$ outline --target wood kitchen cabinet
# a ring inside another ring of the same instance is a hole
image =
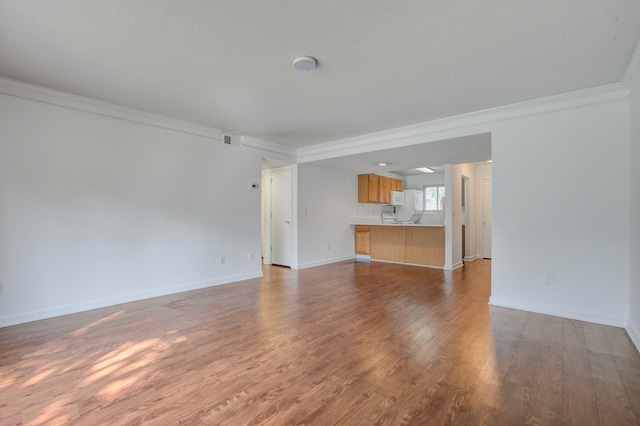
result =
[[[358,176],[358,203],[368,203],[389,204],[391,201],[391,191],[402,191],[402,182],[401,180],[373,174],[364,174]]]
[[[369,203],[380,203],[380,176],[374,175],[369,175]]]
[[[358,203],[369,203],[369,175],[364,174],[358,176]]]
[[[379,202],[383,204],[390,204],[391,200],[391,191],[392,185],[391,183],[392,179],[388,177],[380,176],[380,181]]]
[[[409,226],[387,225],[356,225],[356,254],[369,255],[371,260],[435,267],[443,267],[445,261],[444,256],[444,227],[438,226]]]
[[[380,176],[371,174],[364,174],[358,176],[358,203],[379,203],[380,195]]]
[[[357,254],[370,255],[370,227],[365,225],[355,225],[355,253]]]

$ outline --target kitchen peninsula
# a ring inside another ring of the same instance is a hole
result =
[[[443,268],[445,259],[445,248],[444,225],[388,223],[373,223],[369,220],[356,218],[352,218],[351,223],[355,229],[355,243],[357,255],[369,255],[371,260]]]

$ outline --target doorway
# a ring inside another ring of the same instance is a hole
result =
[[[482,179],[482,237],[482,257],[486,259],[491,259],[492,255],[492,179],[488,178]]]
[[[291,165],[267,170],[265,174],[265,189],[264,196],[265,200],[264,263],[292,267],[293,238],[292,201],[292,172]]]
[[[472,213],[470,210],[471,205],[470,200],[470,179],[463,175],[461,178],[461,211],[462,215],[461,220],[461,256],[463,261],[469,260],[468,252],[473,249],[470,245],[470,236],[472,231],[470,218]]]

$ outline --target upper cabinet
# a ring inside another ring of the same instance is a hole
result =
[[[390,204],[391,202],[392,180],[397,180],[387,177],[380,176],[380,196],[379,201],[383,204]]]
[[[358,175],[358,203],[379,203],[380,181],[380,176],[369,174],[363,175]]]
[[[380,203],[380,176],[374,175],[368,175],[368,196],[369,202],[374,203]]]
[[[402,180],[371,174],[358,175],[358,203],[369,203],[390,204],[391,200],[391,191],[402,191]]]

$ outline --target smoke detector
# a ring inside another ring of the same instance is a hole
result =
[[[315,58],[307,56],[297,57],[293,62],[294,68],[298,70],[307,71],[315,69],[316,67],[317,62]]]

